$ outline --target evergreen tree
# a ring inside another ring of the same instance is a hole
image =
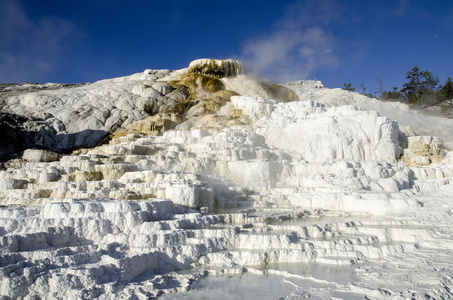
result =
[[[453,102],[452,104],[453,98],[453,83],[451,78],[449,76],[444,86],[442,86],[439,92],[441,99],[450,101],[450,107],[453,108]]]
[[[423,71],[423,72],[422,76],[424,80],[423,82],[423,86],[422,90],[433,92],[436,88],[439,82],[439,79],[437,75],[433,75],[433,73],[429,71]]]
[[[355,90],[355,88],[351,87],[351,83],[345,84],[347,83],[344,83],[344,87],[341,89],[346,90],[352,92],[356,91]]]
[[[421,93],[420,97],[418,100],[419,103],[424,104],[433,105],[438,104],[439,100],[436,89],[439,82],[438,76],[432,74],[432,72],[428,71],[423,71],[422,77],[423,77]]]
[[[408,102],[413,104],[417,103],[418,99],[420,99],[421,94],[423,86],[422,81],[424,71],[423,73],[417,65],[410,70],[406,73],[406,78],[410,81],[404,84],[403,83],[403,88],[401,91],[405,96]]]
[[[439,102],[439,98],[437,94],[437,88],[439,81],[438,76],[429,71],[423,71],[422,77],[423,77],[421,93],[420,98],[418,101],[419,103],[433,105]]]
[[[392,87],[392,91],[384,91],[382,95],[382,100],[398,101],[402,101],[403,100],[403,96],[401,92],[400,91],[399,92],[397,87]]]

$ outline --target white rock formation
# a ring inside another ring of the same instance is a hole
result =
[[[22,159],[27,161],[42,162],[48,162],[55,161],[59,160],[61,156],[57,153],[49,151],[43,150],[32,149],[28,149],[24,151],[22,158]]]
[[[402,126],[410,126],[417,135],[424,136],[439,136],[444,142],[444,146],[451,150],[453,149],[453,132],[451,129],[453,125],[453,120],[440,117],[429,116],[419,111],[410,109],[408,105],[398,102],[382,101],[370,98],[361,94],[338,89],[332,89],[322,88],[318,82],[310,82],[300,81],[285,84],[286,87],[294,91],[301,99],[315,101],[330,106],[337,106],[352,105],[362,110],[371,111],[375,111],[382,115],[398,122]]]
[[[165,97],[174,89],[165,83],[159,83],[155,81],[167,75],[170,70],[146,70],[145,72],[119,78],[103,80],[85,85],[52,90],[46,90],[20,94],[6,99],[6,104],[2,107],[2,111],[37,119],[41,121],[31,121],[26,129],[39,133],[37,139],[43,139],[41,143],[37,142],[36,145],[46,146],[50,145],[56,150],[66,150],[79,147],[93,147],[114,128],[128,125],[134,121],[147,117],[146,106],[155,102],[168,103],[172,101],[170,97]]]
[[[213,127],[232,110],[238,117],[247,117],[250,123],[225,127],[221,130],[170,130],[160,136],[128,135],[114,139],[108,144],[57,159],[47,159],[43,152],[27,151],[23,160],[8,161],[0,175],[0,296],[6,299],[68,299],[117,298],[148,299],[160,296],[164,299],[235,299],[252,297],[266,299],[297,299],[312,298],[362,299],[453,298],[453,270],[450,253],[453,249],[453,154],[443,147],[441,140],[435,137],[407,137],[400,132],[398,122],[382,112],[408,113],[403,106],[368,100],[383,109],[360,109],[363,103],[356,94],[323,88],[320,82],[287,84],[300,96],[300,101],[284,103],[268,98],[268,94],[254,95],[254,89],[248,95],[245,86],[262,86],[249,80],[241,85],[240,77],[223,79],[240,88],[243,95],[231,97],[231,101],[210,118]],[[173,92],[163,81],[155,81],[155,71],[148,70],[143,73],[98,83],[99,90],[74,91],[80,100],[61,98],[60,103],[80,108],[78,101],[88,103],[84,97],[107,94],[131,116],[136,114],[131,101]],[[436,162],[408,165],[399,156],[421,148],[430,151],[443,151]],[[54,98],[40,95],[54,116],[61,108]],[[31,109],[38,101],[30,96],[16,99],[29,103]],[[103,116],[102,110],[91,107],[90,116]],[[152,77],[146,86],[134,81],[146,79]],[[125,92],[115,93],[113,86],[120,86]],[[79,123],[92,117],[87,116],[74,119]],[[136,96],[123,98],[126,92]],[[161,74],[171,78],[172,73]]]
[[[335,159],[348,159],[356,161],[367,160],[376,160],[395,161],[400,155],[401,150],[398,139],[398,123],[387,118],[379,116],[376,112],[365,112],[350,106],[344,106],[337,108],[326,108],[319,104],[309,101],[276,104],[273,100],[257,98],[241,97],[232,97],[232,103],[243,111],[256,121],[257,132],[263,135],[269,145],[289,152],[294,155],[299,155],[309,162],[320,162]]]
[[[224,77],[234,77],[238,75],[244,74],[244,70],[241,62],[231,59],[224,60],[206,59],[198,59],[191,62],[188,69],[188,73],[199,73],[223,78]]]

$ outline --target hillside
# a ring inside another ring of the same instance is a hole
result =
[[[266,299],[361,299],[452,298],[453,272],[450,253],[453,248],[453,120],[421,114],[400,103],[388,103],[343,90],[325,88],[319,81],[300,81],[279,85],[244,74],[242,64],[238,61],[201,59],[182,70],[149,70],[128,76],[81,85],[34,87],[13,86],[3,87],[1,129],[7,133],[0,144],[4,162],[0,177],[0,295],[6,298],[87,299],[150,299],[237,299],[251,296]]]

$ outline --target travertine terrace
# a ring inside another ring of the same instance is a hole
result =
[[[76,87],[25,93],[4,99],[3,111],[29,117],[40,115],[38,126],[44,137],[40,149],[27,149],[21,157],[5,162],[0,177],[0,298],[5,299],[145,299],[161,297],[165,299],[241,299],[248,296],[263,299],[426,299],[449,299],[453,297],[453,269],[451,252],[453,248],[453,162],[451,120],[424,116],[407,108],[404,104],[386,103],[354,93],[324,88],[320,82],[302,81],[279,85],[247,77],[238,61],[199,60],[182,70],[147,70],[143,73]]]

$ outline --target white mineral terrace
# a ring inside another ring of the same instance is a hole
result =
[[[314,100],[319,86],[311,85],[310,98],[300,96],[308,93],[309,87],[298,87],[301,101],[284,103],[261,97],[243,96],[233,97],[230,103],[253,121],[251,126],[236,126],[212,133],[202,129],[167,131],[161,136],[130,135],[115,139],[108,144],[46,162],[42,152],[26,151],[23,160],[12,161],[0,174],[0,299],[148,299],[158,297],[165,299],[447,299],[453,298],[453,154],[440,146],[440,139],[414,136],[405,145],[399,123],[382,114],[347,105],[333,105]],[[347,92],[326,90],[335,95],[344,100]],[[402,151],[412,167],[399,159]]]

